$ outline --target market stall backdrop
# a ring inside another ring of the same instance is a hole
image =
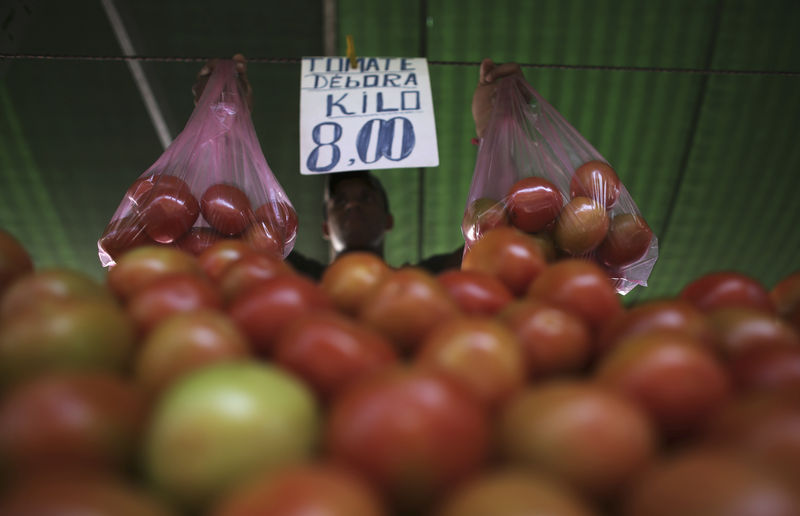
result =
[[[389,193],[397,227],[389,234],[387,260],[395,266],[455,248],[463,242],[459,227],[475,161],[470,103],[481,57],[522,63],[527,80],[579,130],[615,168],[660,240],[660,256],[646,289],[638,288],[627,297],[631,301],[674,295],[685,283],[705,272],[725,269],[742,271],[769,285],[800,266],[800,34],[800,3],[795,0],[492,0],[296,0],[289,2],[242,0],[185,2],[174,0],[0,0],[0,93],[0,226],[15,234],[31,252],[38,267],[68,266],[102,277],[95,244],[129,184],[158,158],[164,147],[130,70],[130,62],[139,63],[171,138],[180,131],[193,108],[190,87],[205,57],[250,56],[249,74],[255,93],[253,119],[266,159],[301,215],[296,249],[310,256],[327,259],[327,246],[320,236],[321,178],[298,174],[299,58],[325,54],[326,36],[333,36],[334,53],[345,54],[345,35],[353,35],[358,55],[425,57],[429,58],[441,165],[432,169],[379,171]],[[138,60],[126,60],[108,8],[114,9]]]

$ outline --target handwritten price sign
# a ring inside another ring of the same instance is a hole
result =
[[[426,58],[359,58],[357,68],[351,68],[347,57],[309,57],[302,60],[300,107],[300,170],[303,175],[370,169],[431,167],[439,165],[433,105]]]

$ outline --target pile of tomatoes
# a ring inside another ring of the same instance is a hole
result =
[[[593,261],[575,258],[551,259],[538,239],[508,225],[488,232],[465,255],[462,268],[435,275],[414,267],[391,268],[373,254],[349,253],[336,260],[317,283],[296,272],[276,254],[256,249],[239,240],[222,239],[196,255],[171,247],[142,245],[121,255],[102,283],[68,269],[35,269],[26,252],[9,234],[0,233],[0,515],[58,514],[264,516],[320,514],[339,516],[681,515],[685,514],[787,516],[800,513],[800,272],[768,287],[743,274],[729,271],[703,274],[673,297],[625,307],[603,269]]]

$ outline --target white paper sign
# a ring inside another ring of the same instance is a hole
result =
[[[300,103],[300,171],[305,175],[371,169],[432,167],[439,164],[433,104],[426,58],[361,57],[356,68],[351,68],[348,57],[309,57],[302,60]]]

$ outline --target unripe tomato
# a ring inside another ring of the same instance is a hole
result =
[[[607,236],[609,225],[609,219],[605,208],[597,202],[587,197],[575,197],[562,209],[554,229],[554,239],[557,247],[573,256],[582,256],[592,251],[599,246]]]

